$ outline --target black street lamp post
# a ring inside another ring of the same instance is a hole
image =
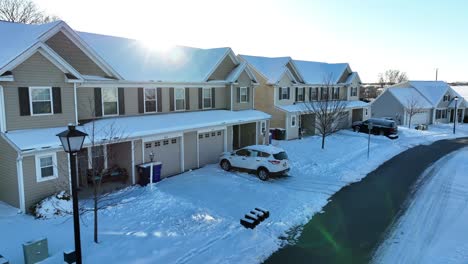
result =
[[[456,130],[456,123],[458,120],[457,105],[458,100],[458,96],[455,96],[454,99],[455,103],[454,114],[454,119],[453,134],[455,134]]]
[[[70,161],[71,179],[68,179],[71,181],[72,191],[73,212],[74,232],[75,250],[76,262],[77,264],[81,264],[82,262],[80,235],[79,212],[76,177],[76,153],[80,151],[82,147],[84,140],[87,134],[78,130],[76,130],[74,125],[69,125],[67,130],[57,134],[61,142],[65,152],[69,153]]]

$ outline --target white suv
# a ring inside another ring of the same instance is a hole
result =
[[[231,152],[225,152],[220,157],[220,165],[224,170],[228,171],[232,168],[238,168],[256,172],[258,176],[261,180],[268,180],[270,175],[278,174],[280,175],[285,174],[290,170],[287,153],[283,149],[272,146],[260,145],[253,145]]]

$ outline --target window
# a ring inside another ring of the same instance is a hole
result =
[[[205,135],[205,138],[209,138],[210,136],[209,132],[208,134],[207,132]]]
[[[152,144],[150,143],[145,143],[145,148],[151,148]]]
[[[222,132],[221,134],[221,131],[218,131],[217,134],[217,136],[221,136]]]
[[[171,140],[171,144],[176,144],[177,142],[177,138],[176,140],[175,138]]]
[[[169,144],[169,140],[164,140],[163,143],[163,145],[168,145]]]
[[[30,102],[32,111],[32,115],[43,115],[52,114],[52,102],[51,87],[30,87]]]
[[[212,93],[211,88],[204,88],[203,91],[203,107],[204,109],[213,107],[212,106]]]
[[[145,88],[145,93],[144,97],[145,103],[145,113],[157,112],[156,111],[156,107],[157,99],[156,92],[156,88]]]
[[[325,100],[328,99],[329,93],[329,88],[323,87],[321,89],[321,100]]]
[[[161,146],[160,145],[160,141],[156,141],[158,142],[155,142],[154,146],[157,147]]]
[[[36,176],[37,182],[40,182],[48,180],[57,178],[58,177],[57,170],[55,165],[56,163],[56,155],[55,153],[53,154],[47,154],[39,156],[36,156]]]
[[[282,87],[280,88],[281,92],[281,100],[289,99],[289,88],[287,87]]]
[[[451,95],[448,94],[444,95],[443,100],[444,102],[449,101],[450,101],[450,96]]]
[[[311,87],[309,92],[310,92],[309,98],[311,101],[314,100],[318,100],[318,88],[316,87]]]
[[[366,117],[368,114],[368,110],[369,109],[365,108],[365,113]]]
[[[296,117],[294,114],[291,118],[291,127],[295,127],[296,125]]]
[[[216,135],[216,132],[212,132],[211,135],[213,137],[217,136]]]
[[[304,101],[304,88],[298,88],[297,90],[298,92],[297,97],[297,101]]]
[[[270,154],[265,152],[259,152],[258,156],[261,157],[266,158],[270,157]]]
[[[447,117],[447,110],[443,109],[444,110],[438,109],[436,111],[436,119],[446,119]]]
[[[237,156],[245,156],[245,157],[249,156],[250,152],[251,151],[244,149],[240,149],[242,150],[238,150],[236,153]]]
[[[203,138],[203,134],[199,134],[199,139],[202,139]]]
[[[352,97],[357,96],[357,89],[358,91],[357,87],[351,87],[351,96],[354,96]]]
[[[118,92],[117,88],[112,87],[108,87],[106,88],[102,88],[103,114],[104,116],[109,115],[117,115],[118,113]]]
[[[333,87],[332,90],[332,100],[338,100],[339,98],[339,88],[337,87]]]
[[[185,89],[183,88],[175,88],[175,110],[177,111],[186,109],[185,108]]]
[[[241,103],[245,103],[248,102],[248,91],[247,87],[240,87],[240,101]]]

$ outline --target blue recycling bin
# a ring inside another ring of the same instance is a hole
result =
[[[150,172],[151,168],[151,164],[153,164],[153,183],[158,182],[161,180],[161,175],[162,163],[160,162],[147,162],[149,163],[145,163],[137,165],[137,169],[139,174],[139,179],[138,183],[143,186],[146,186],[149,182],[150,184],[150,177],[151,173]]]

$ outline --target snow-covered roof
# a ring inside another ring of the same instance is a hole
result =
[[[246,149],[255,150],[268,153],[271,154],[276,154],[284,151],[283,149],[276,147],[272,145],[254,145],[244,148]]]
[[[292,113],[298,113],[311,112],[312,109],[318,109],[321,107],[320,102],[301,102],[289,105],[277,106],[280,109],[287,112]],[[346,109],[351,109],[369,107],[370,105],[371,104],[365,102],[356,100],[357,101],[343,101],[344,104]],[[329,104],[329,108],[331,108],[335,107],[335,105],[331,100]]]
[[[243,55],[238,55],[243,59],[259,72],[262,75],[266,78],[268,83],[273,84],[277,83],[282,78],[284,74],[287,70],[287,63],[291,61],[291,57],[276,57],[274,58],[270,57],[266,57]]]
[[[357,72],[352,72],[348,77],[344,84],[349,85],[347,84],[351,84],[354,80],[356,77],[358,80],[360,84],[361,81],[359,75]]]
[[[439,103],[450,87],[448,84],[442,81],[408,81],[409,85],[417,90],[434,106],[435,106]]]
[[[451,87],[457,94],[463,98],[464,98],[465,101],[468,100],[468,86],[451,86]]]
[[[330,63],[307,61],[297,60],[293,60],[293,61],[304,80],[308,84],[322,84],[329,81],[333,84],[337,84],[345,71],[349,67],[348,63],[336,63],[330,64]],[[329,77],[332,80],[328,80]]]
[[[403,106],[408,106],[409,103],[413,100],[414,100],[418,103],[418,107],[425,108],[423,109],[428,109],[433,108],[433,104],[426,99],[419,91],[414,88],[410,87],[406,88],[396,87],[391,87],[387,89]]]
[[[96,120],[94,123],[95,127],[95,142],[104,142],[109,139],[110,132],[115,136],[120,136],[126,139],[139,138],[159,134],[170,133],[216,126],[224,126],[267,119],[271,116],[260,111],[252,110],[235,111],[221,110],[212,110],[210,111],[204,111],[151,115],[109,118]],[[64,125],[65,127],[45,128],[10,131],[4,135],[21,150],[41,150],[51,148],[57,148],[61,147],[57,134],[67,129]],[[88,123],[77,127],[77,129],[90,134],[92,130],[93,123]],[[90,144],[89,137],[84,144]]]
[[[107,62],[114,69],[127,81],[146,81],[179,82],[205,82],[209,75],[222,59],[230,50],[229,48],[224,48],[204,49],[181,46],[175,46],[162,50],[152,49],[140,41],[126,38],[88,33],[82,32],[78,32],[79,36]]]
[[[20,55],[22,53],[38,42],[40,37],[47,32],[62,22],[63,21],[57,21],[45,24],[39,25],[29,25],[25,24],[8,22],[4,21],[0,21],[0,36],[2,36],[0,43],[0,69]]]

